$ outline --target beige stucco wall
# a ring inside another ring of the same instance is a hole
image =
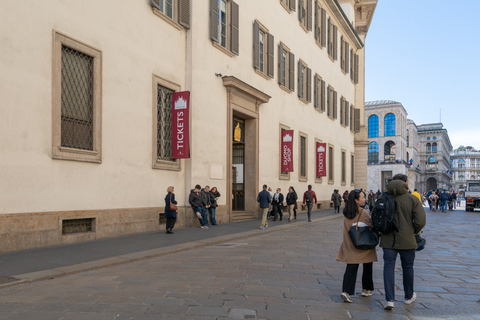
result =
[[[285,194],[289,186],[294,186],[300,196],[311,183],[320,201],[328,205],[333,189],[351,189],[351,157],[355,152],[353,132],[313,108],[314,79],[312,79],[312,102],[307,104],[298,99],[297,60],[302,59],[312,71],[312,77],[317,73],[338,92],[338,116],[341,96],[363,111],[363,94],[358,99],[358,92],[363,93],[363,56],[360,60],[360,92],[340,67],[340,44],[338,44],[338,61],[331,61],[325,48],[320,48],[315,42],[313,31],[306,32],[299,25],[298,12],[289,12],[279,3],[252,0],[240,2],[240,54],[232,57],[213,46],[209,36],[209,6],[203,1],[191,1],[191,28],[179,30],[154,14],[148,0],[129,2],[87,0],[79,2],[48,0],[40,2],[21,2],[9,0],[0,2],[0,96],[1,140],[0,177],[0,213],[6,225],[18,226],[18,218],[43,217],[52,223],[45,227],[33,223],[20,230],[16,227],[0,229],[0,237],[7,245],[0,247],[1,252],[131,233],[159,230],[158,215],[163,210],[166,188],[173,184],[180,207],[178,226],[198,225],[188,208],[188,194],[195,184],[216,186],[222,194],[217,215],[222,223],[230,221],[227,209],[232,197],[225,192],[231,182],[227,180],[229,150],[231,142],[228,138],[228,93],[219,74],[234,77],[271,97],[269,102],[258,106],[258,189],[264,184],[282,188]],[[102,164],[52,159],[52,63],[54,30],[102,52]],[[191,159],[180,160],[180,171],[152,169],[153,75],[191,92],[190,145]],[[252,65],[252,24],[255,19],[262,23],[275,38],[274,53],[274,78],[268,80],[256,73]],[[288,180],[279,180],[279,128],[280,124],[295,130],[293,158],[295,170]],[[295,55],[295,91],[288,93],[278,86],[278,45],[281,40]],[[320,184],[315,178],[315,139],[334,146],[334,182],[330,184],[325,176]],[[61,219],[79,216],[96,217],[96,235],[66,237],[61,235]],[[307,135],[308,174],[306,182],[299,179],[299,132]],[[354,49],[354,42],[347,37],[329,7],[321,3],[339,30],[339,43],[341,34]],[[341,183],[341,150],[346,152],[346,184]],[[255,202],[252,197],[245,201]]]

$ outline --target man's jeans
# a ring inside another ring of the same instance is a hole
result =
[[[208,225],[208,213],[206,208],[202,207],[195,207],[194,210],[195,214],[196,212],[200,212],[202,217],[203,218],[199,218],[200,223],[203,227],[204,226]]]
[[[395,297],[395,266],[397,254],[400,254],[403,273],[403,283],[405,295],[405,300],[411,299],[414,291],[414,269],[413,269],[415,257],[415,249],[403,250],[399,250],[383,248],[384,270],[384,285],[386,297],[386,301],[394,301]]]
[[[217,225],[216,219],[215,218],[216,212],[216,208],[214,208],[210,207],[209,209],[208,207],[209,217],[210,215],[210,220],[212,225]]]
[[[306,204],[307,208],[308,221],[312,220],[311,219],[311,214],[313,206],[313,203],[308,203]]]
[[[446,200],[442,200],[440,204],[441,210],[442,211],[446,212],[447,210],[447,205],[448,201]]]

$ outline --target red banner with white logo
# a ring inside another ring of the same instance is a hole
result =
[[[317,142],[316,145],[316,166],[317,164],[316,171],[316,177],[322,177],[326,176],[326,143],[321,143]]]
[[[281,137],[281,172],[293,172],[293,135],[294,131],[292,130],[282,130]]]
[[[185,91],[183,92],[178,92],[172,93],[172,105],[171,128],[171,159],[190,158],[189,151],[189,91]]]

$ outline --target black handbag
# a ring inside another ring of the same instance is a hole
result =
[[[415,236],[417,244],[417,249],[416,247],[415,251],[420,251],[424,249],[426,244],[426,239],[419,234],[416,234]]]
[[[352,225],[348,232],[351,240],[355,248],[361,250],[367,250],[374,249],[378,245],[379,241],[378,234],[374,228],[369,226],[364,226],[360,227],[358,226],[359,220],[361,213],[357,215],[358,217],[356,225]]]

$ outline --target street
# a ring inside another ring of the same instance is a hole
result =
[[[370,298],[361,297],[361,267],[357,279],[357,293],[352,304],[344,303],[340,297],[344,265],[335,260],[342,238],[342,220],[340,215],[333,219],[300,224],[295,222],[282,229],[259,230],[248,237],[125,264],[2,289],[0,293],[0,319],[59,319],[63,320],[96,319],[170,319],[220,319],[287,319],[291,320],[340,319],[480,319],[480,249],[476,242],[480,225],[480,211],[465,212],[463,207],[450,213],[430,212],[426,207],[427,221],[425,232],[427,242],[425,250],[417,253],[415,264],[415,288],[418,298],[412,305],[404,306],[400,263],[397,259],[396,280],[397,287],[394,311],[384,311],[382,249],[377,247],[378,262],[374,263],[375,292]]]

